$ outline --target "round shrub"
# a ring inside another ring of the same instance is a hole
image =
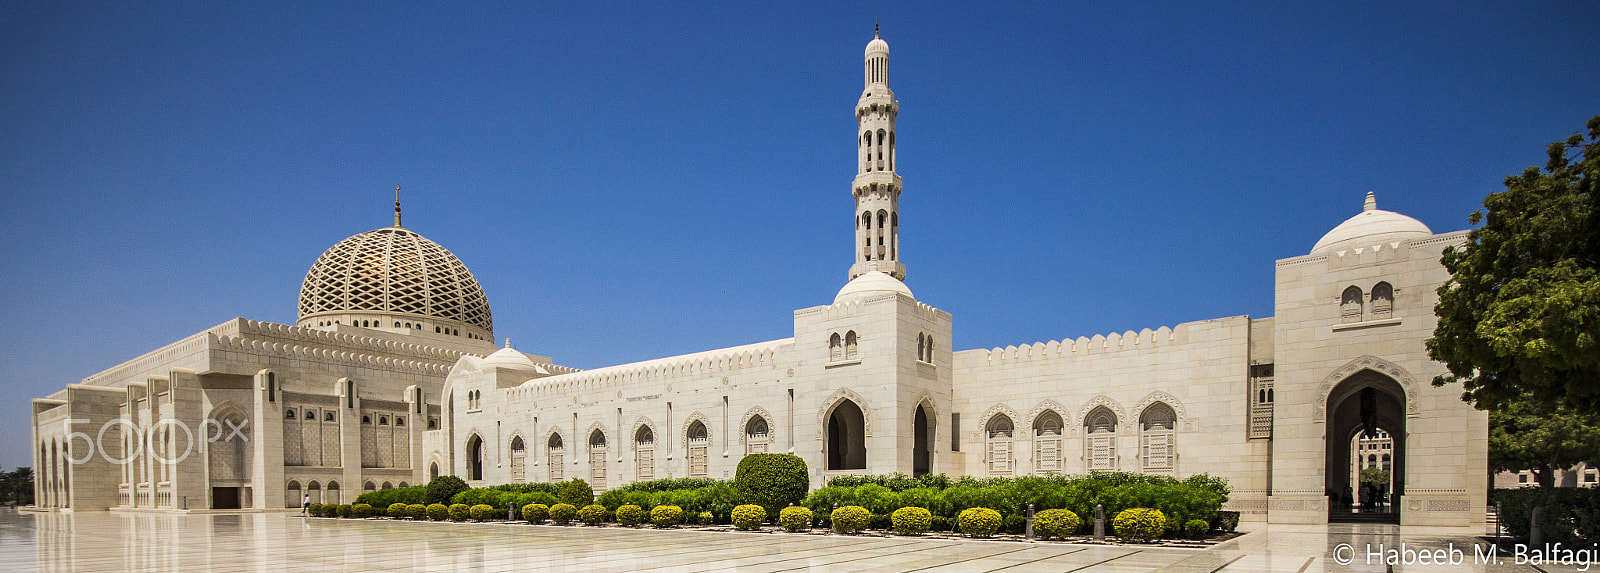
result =
[[[615,514],[618,523],[627,526],[636,526],[643,522],[647,514],[640,506],[631,504],[618,507]]]
[[[458,494],[471,489],[464,481],[455,476],[444,475],[435,478],[427,484],[424,499],[428,504],[447,504]]]
[[[307,515],[317,517],[321,517],[321,504],[307,504],[304,510]]]
[[[697,517],[697,523],[704,526],[713,525],[714,523],[714,515],[708,511],[701,511]]]
[[[975,537],[990,537],[999,529],[1002,523],[1002,516],[996,511],[988,508],[976,507],[964,510],[958,516],[958,525],[960,532]]]
[[[525,505],[521,509],[521,516],[530,523],[537,524],[543,523],[550,516],[550,508],[544,504],[538,503],[533,503]]]
[[[352,505],[351,517],[362,519],[371,517],[373,513],[373,509],[371,505],[363,503]]]
[[[475,521],[485,521],[494,518],[497,514],[496,510],[492,506],[485,504],[470,505],[469,512],[470,517]]]
[[[592,487],[582,479],[576,478],[563,484],[557,496],[559,502],[579,507],[584,507],[594,503],[594,495]]]
[[[389,505],[386,511],[387,516],[393,518],[402,518],[409,517],[410,513],[407,504],[399,502]]]
[[[349,504],[341,504],[337,506],[337,517],[344,518],[350,518],[353,514],[353,506]]]
[[[426,513],[429,518],[434,521],[443,521],[449,518],[449,509],[446,505],[438,503],[433,503],[426,506]]]
[[[606,510],[603,506],[595,504],[589,504],[578,510],[578,518],[586,524],[591,526],[600,524],[604,519]]]
[[[1184,525],[1184,532],[1187,537],[1191,539],[1198,539],[1203,538],[1210,528],[1210,524],[1206,521],[1197,519],[1188,520]]]
[[[549,517],[556,525],[566,525],[578,518],[578,509],[571,504],[559,503],[550,507],[549,513]]]
[[[742,530],[758,530],[766,519],[767,512],[761,505],[745,504],[736,507],[732,513],[732,520],[734,525]]]
[[[783,509],[779,515],[779,523],[787,530],[791,532],[800,532],[809,530],[815,515],[807,508],[799,506],[791,506]]]
[[[683,511],[680,507],[671,505],[659,505],[651,510],[650,515],[652,523],[659,528],[666,528],[673,527],[681,523],[683,518]]]
[[[834,530],[843,533],[856,533],[867,527],[870,523],[871,513],[863,507],[853,505],[838,508],[832,512],[830,517]]]
[[[428,517],[427,506],[420,504],[410,504],[406,506],[406,516],[414,520],[420,520]]]
[[[453,521],[464,521],[470,518],[470,506],[463,504],[452,504],[448,507],[449,519]]]
[[[921,535],[928,531],[932,522],[932,515],[927,509],[919,507],[904,507],[894,511],[890,516],[894,530],[901,535]]]
[[[1078,516],[1071,511],[1064,509],[1048,509],[1035,514],[1034,521],[1034,530],[1039,539],[1063,538],[1076,533],[1081,524]]]
[[[745,456],[738,464],[733,484],[736,497],[743,503],[763,506],[767,515],[777,515],[784,507],[801,502],[805,498],[809,488],[810,480],[807,466],[800,457],[788,454],[758,453]]]
[[[1159,510],[1148,508],[1132,508],[1118,513],[1112,521],[1112,526],[1116,535],[1126,541],[1134,543],[1146,542],[1158,537],[1164,532],[1166,523],[1166,516]]]

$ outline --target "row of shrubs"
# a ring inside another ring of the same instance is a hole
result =
[[[1499,521],[1512,536],[1526,543],[1529,538],[1534,507],[1544,507],[1542,529],[1546,543],[1560,543],[1569,547],[1587,547],[1600,542],[1600,488],[1530,488],[1496,489],[1491,492],[1490,503],[1500,503]]]

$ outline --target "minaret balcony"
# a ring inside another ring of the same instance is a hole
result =
[[[897,190],[902,189],[902,177],[891,171],[875,171],[857,174],[851,186],[858,192],[865,190],[875,185],[880,188],[888,187]]]

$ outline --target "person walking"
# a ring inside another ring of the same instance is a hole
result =
[[[308,494],[304,496],[302,504],[302,517],[307,515],[310,503]]]

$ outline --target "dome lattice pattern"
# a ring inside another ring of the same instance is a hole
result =
[[[440,245],[404,228],[384,228],[352,236],[333,246],[318,258],[305,276],[299,300],[299,316],[302,320],[314,314],[329,312],[364,311],[407,314],[453,320],[479,327],[492,334],[492,318],[485,294],[473,275],[459,259]]]

